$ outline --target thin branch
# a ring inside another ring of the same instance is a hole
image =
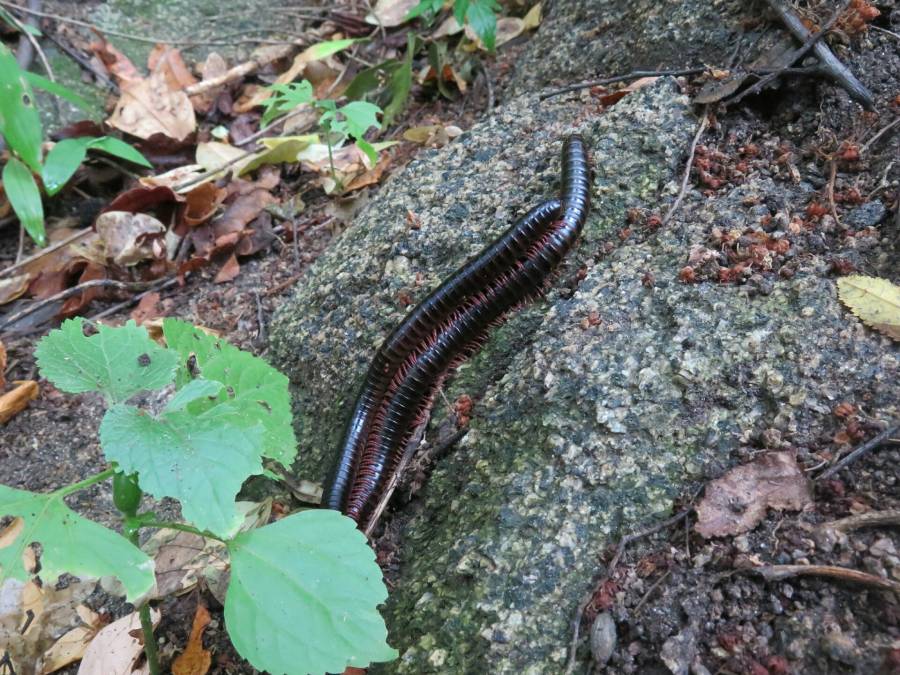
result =
[[[821,524],[819,528],[823,530],[836,530],[840,532],[847,532],[866,527],[900,526],[900,510],[884,510],[882,511],[871,511],[864,513],[855,515]]]
[[[233,67],[221,75],[207,80],[203,80],[193,85],[184,88],[183,90],[188,96],[192,96],[204,93],[210,90],[246,76],[263,66],[271,62],[291,55],[297,45],[290,44],[279,50],[272,50]]]
[[[150,282],[124,282],[106,279],[93,280],[71,287],[40,301],[33,303],[22,310],[8,317],[0,327],[0,330],[4,330],[43,308],[54,303],[64,300],[81,292],[93,288],[114,288],[119,290],[136,291],[145,290]]]
[[[662,226],[667,225],[679,207],[686,193],[692,167],[698,142],[708,123],[707,108],[705,105],[701,114],[701,120],[691,144],[680,189],[675,201],[666,214],[661,223]]]
[[[865,454],[890,440],[896,435],[900,434],[900,422],[895,422],[886,429],[858,447],[846,455],[838,462],[814,479],[817,481],[828,479],[832,477],[841,470],[858,459]]]
[[[860,148],[860,153],[861,155],[867,152],[870,146],[879,140],[882,136],[900,123],[900,117],[898,117],[883,127],[876,133]]]
[[[16,272],[25,266],[43,257],[92,233],[93,231],[90,227],[76,232],[62,240],[53,244],[50,246],[9,267],[0,270],[0,278],[11,276]]]
[[[738,573],[759,575],[767,581],[777,581],[798,576],[819,576],[866,585],[900,594],[900,582],[887,579],[867,573],[852,569],[835,566],[823,565],[764,565],[764,566],[745,568],[734,571]]]
[[[142,292],[130,298],[105,309],[90,317],[90,321],[96,321],[116,313],[121,310],[137,303],[144,297],[150,293],[169,288],[177,284],[179,280],[176,278],[158,280]]]
[[[563,94],[597,86],[602,86],[619,82],[634,80],[645,77],[677,76],[692,75],[705,72],[710,69],[705,66],[667,70],[636,70],[624,75],[614,76],[570,85],[541,94],[540,101]]]
[[[840,220],[836,209],[836,205],[834,197],[834,189],[836,180],[837,168],[837,164],[836,160],[832,159],[829,162],[829,178],[826,187],[826,192],[832,217],[839,226],[840,224]]]
[[[816,41],[812,48],[821,65],[826,72],[828,77],[845,89],[851,97],[858,102],[867,110],[874,110],[874,98],[867,88],[846,68],[823,41]],[[810,32],[792,9],[780,0],[767,0],[768,4],[778,15],[787,28],[799,41],[808,41],[811,37]],[[847,3],[843,4],[837,15],[842,12]]]

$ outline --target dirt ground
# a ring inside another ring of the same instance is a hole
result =
[[[751,533],[707,541],[681,523],[629,545],[613,577],[602,581],[598,562],[598,588],[585,613],[582,630],[589,632],[597,616],[607,612],[617,626],[607,667],[595,672],[652,674],[669,672],[761,675],[849,673],[900,673],[900,607],[897,596],[885,590],[814,577],[769,581],[733,571],[757,563],[838,565],[900,582],[900,540],[895,527],[869,527],[847,532],[845,541],[830,541],[821,527],[822,523],[873,510],[900,510],[900,448],[895,442],[873,452],[816,488],[814,506],[798,514],[772,513]],[[235,345],[265,357],[267,325],[278,305],[339,229],[329,218],[326,197],[312,194],[297,247],[278,238],[269,249],[243,261],[240,275],[232,283],[214,284],[215,269],[200,270],[183,285],[163,291],[162,313],[215,329]],[[105,468],[96,435],[103,410],[97,395],[65,395],[41,380],[41,396],[0,430],[0,484],[37,491],[51,490]],[[847,138],[856,121],[839,112],[829,117],[829,99],[816,100],[817,87],[802,83],[787,104],[785,92],[767,93],[720,117],[719,123],[736,134],[706,143],[712,149],[735,143],[735,138],[789,137],[789,125],[819,125],[820,137]],[[158,631],[163,658],[170,659],[185,646],[197,602],[202,598],[214,614],[204,642],[213,651],[213,674],[256,672],[234,652],[225,635],[220,604],[207,592],[197,591],[161,603],[164,619]],[[898,183],[889,155],[898,148],[895,142],[882,145],[883,160],[838,177],[838,188],[851,186],[890,205]],[[411,126],[433,118],[450,119],[464,129],[484,110],[488,91],[475,91],[469,100],[455,105],[416,99],[403,124]],[[9,354],[8,380],[38,378],[32,353],[36,334],[4,337]],[[71,505],[84,514],[110,525],[116,521],[110,495],[103,487],[80,493]],[[0,228],[0,265],[10,264],[19,242],[16,227]],[[98,590],[87,603],[115,618],[131,608]],[[872,58],[865,67],[884,70],[882,81],[891,82],[900,60]],[[505,50],[493,70],[502,80],[505,61],[513,60],[520,46]],[[416,149],[407,143],[391,169],[398,169]],[[126,320],[132,308],[125,308],[106,318],[114,324]],[[822,429],[823,445],[831,444],[836,429]],[[747,448],[747,457],[730,457],[736,463],[760,450]],[[111,303],[91,306],[88,317]],[[288,510],[297,506],[286,497],[282,506]],[[862,421],[867,438],[875,432]],[[614,541],[602,562],[611,560]],[[297,187],[300,176],[284,188]]]

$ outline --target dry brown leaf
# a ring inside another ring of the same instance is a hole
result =
[[[505,43],[510,41],[523,33],[525,29],[525,23],[523,19],[515,17],[502,17],[497,20],[496,29],[495,47],[498,47]],[[467,38],[481,49],[486,49],[480,38],[475,32],[471,25],[467,23],[464,29]]]
[[[764,518],[767,508],[800,510],[813,501],[809,483],[791,452],[773,452],[760,456],[752,462],[733,468],[722,477],[709,483],[706,488],[705,494],[696,509],[698,519],[695,528],[705,538],[738,534],[751,530]]]
[[[179,50],[162,44],[156,44],[148,56],[148,66],[151,72],[160,71],[164,77],[169,89],[174,90],[183,89],[199,82],[191,73],[182,58]]]
[[[431,39],[436,40],[445,37],[455,35],[463,31],[463,27],[458,22],[455,17],[455,16],[451,15],[445,19],[432,34]]]
[[[78,247],[78,251],[85,257],[101,264],[113,263],[122,266],[132,266],[146,260],[166,258],[164,236],[167,228],[157,219],[144,213],[132,213],[124,211],[107,211],[96,218],[95,227],[99,237],[88,246]]]
[[[205,171],[204,167],[199,164],[187,164],[155,176],[143,176],[138,179],[139,183],[147,187],[166,187],[173,189],[177,186],[182,183],[199,179],[204,175]],[[212,180],[211,176],[205,180]]]
[[[1,339],[0,341],[0,389],[4,388],[6,384],[5,375],[6,370],[8,362],[8,357],[6,348]]]
[[[9,277],[4,279],[0,279],[0,305],[5,304],[22,296],[27,290],[32,277],[28,273]]]
[[[172,666],[173,675],[205,675],[209,670],[211,663],[211,653],[203,647],[202,640],[203,632],[211,620],[209,612],[205,606],[198,604],[193,621],[192,628],[186,648],[175,660]]]
[[[120,51],[102,37],[100,42],[90,43],[90,49],[97,57],[109,74],[121,85],[139,81],[143,78],[140,72],[125,54]]]
[[[384,174],[391,164],[390,156],[384,155],[380,159],[376,166],[372,169],[356,177],[345,186],[345,192],[351,192],[367,186],[379,183]]]
[[[84,605],[80,605],[75,609],[83,624],[65,633],[42,655],[39,675],[47,675],[81,659],[91,641],[105,624],[100,615]]]
[[[404,139],[431,147],[442,147],[463,133],[461,129],[454,125],[445,126],[440,124],[414,127],[406,130],[403,135]]]
[[[867,325],[895,340],[900,340],[900,287],[885,279],[860,275],[852,275],[838,279],[837,283],[840,299],[849,308],[851,312]]]
[[[210,82],[222,77],[228,70],[227,63],[221,55],[215,52],[211,52],[199,67],[202,78],[201,82]],[[201,93],[189,97],[196,112],[203,114],[209,112],[219,94],[222,90],[224,86],[215,86]]]
[[[196,187],[185,195],[186,200],[182,218],[185,224],[193,227],[199,225],[212,217],[226,196],[225,190],[216,187],[213,183],[207,182]]]
[[[159,307],[160,295],[158,292],[150,292],[143,296],[135,308],[130,314],[131,319],[135,321],[138,325],[144,325],[148,322],[161,316]]]
[[[24,381],[14,381],[16,387],[12,390],[0,396],[0,424],[5,424],[16,415],[27,407],[28,403],[38,397],[39,393],[39,388],[37,382],[32,380],[26,380]]]
[[[418,0],[378,0],[370,14],[365,17],[366,22],[373,25],[380,25],[384,27],[393,27],[405,23],[406,17],[413,8],[418,4]]]
[[[113,127],[140,138],[147,139],[158,133],[180,141],[188,137],[196,129],[196,121],[194,109],[188,97],[183,91],[171,89],[167,82],[165,68],[160,68],[145,79],[123,83],[121,96],[108,122]]]
[[[231,281],[239,275],[240,271],[240,266],[235,253],[232,253],[218,272],[214,279],[214,283],[225,283]]]
[[[542,3],[538,2],[531,8],[523,18],[524,28],[526,30],[531,30],[539,27],[542,20]]]
[[[135,668],[136,663],[143,657],[143,645],[140,639],[132,635],[142,635],[139,614],[135,612],[112,623],[100,630],[87,648],[78,671],[78,675],[148,675],[149,667],[145,660],[141,668]],[[151,621],[154,628],[158,625],[161,617],[159,610],[151,609]]]
[[[651,84],[656,81],[659,77],[645,77],[637,80],[622,88],[613,91],[607,94],[600,96],[600,103],[606,106],[610,106],[623,98],[627,95]]]

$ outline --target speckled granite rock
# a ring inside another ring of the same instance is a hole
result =
[[[775,196],[777,203],[805,203],[810,185],[781,183],[763,174],[711,199],[690,190],[678,217],[656,233],[620,242],[615,233],[626,225],[626,210],[635,206],[662,211],[677,191],[687,146],[697,121],[672,80],[661,80],[598,116],[572,103],[519,98],[444,149],[422,155],[392,180],[345,234],[311,269],[275,321],[270,354],[296,385],[303,476],[320,479],[364,370],[380,338],[404,315],[403,295],[416,301],[520,212],[557,191],[559,138],[569,130],[581,131],[594,151],[594,205],[582,242],[546,300],[515,316],[464,369],[448,392],[450,400],[462,390],[478,399],[471,430],[461,446],[438,464],[419,498],[408,506],[402,536],[402,568],[385,614],[401,660],[376,668],[377,673],[555,673],[563,671],[572,615],[597,570],[597,555],[624,531],[670,510],[672,500],[690,481],[721,470],[733,449],[764,432],[800,444],[817,436],[836,401],[863,401],[869,414],[882,418],[898,416],[898,350],[841,309],[823,257],[807,254],[794,277],[764,285],[682,284],[677,278],[692,246],[706,244],[713,225],[727,230],[758,224],[760,215],[747,197]],[[417,215],[421,228],[409,229],[408,210]],[[649,271],[656,284],[642,283]]]
[[[546,5],[546,15],[537,33],[515,65],[516,69],[509,88],[514,95],[536,90],[552,82],[570,83],[576,81],[626,73],[634,69],[683,68],[698,64],[723,65],[727,63],[736,38],[741,35],[741,20],[748,17],[747,3],[736,0],[637,0],[630,2],[606,0],[554,0]]]

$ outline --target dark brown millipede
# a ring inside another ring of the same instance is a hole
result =
[[[414,308],[386,339],[372,361],[343,436],[336,461],[325,488],[322,505],[345,513],[364,527],[415,429],[425,419],[438,387],[459,364],[479,349],[492,326],[502,321],[512,309],[540,295],[557,267],[576,241],[588,214],[590,180],[589,163],[583,139],[574,135],[567,138],[563,146],[561,200],[549,200],[532,209],[478,255],[466,263]]]

